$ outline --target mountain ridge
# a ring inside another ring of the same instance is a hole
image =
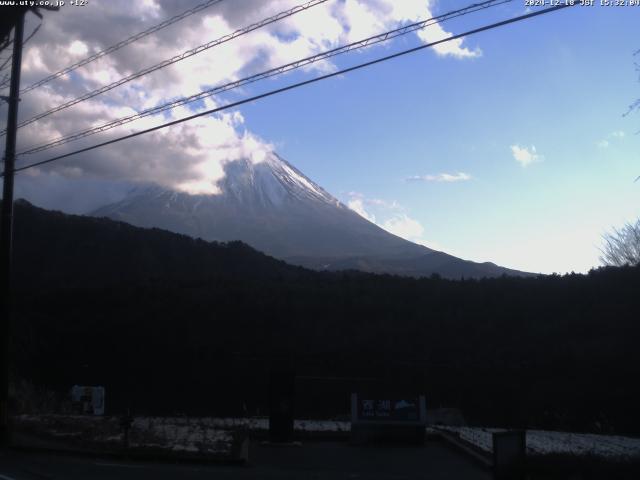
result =
[[[390,233],[356,213],[275,153],[269,153],[261,163],[243,159],[224,163],[224,177],[217,182],[219,193],[194,195],[154,185],[141,186],[121,201],[102,207],[88,214],[99,217],[103,216],[142,227],[156,227],[210,241],[225,241],[240,240],[269,255],[293,264],[319,270],[333,270],[356,269],[373,273],[387,273],[420,277],[435,274],[448,278],[475,278],[507,275],[528,276],[532,274],[485,263],[471,262],[416,244]]]

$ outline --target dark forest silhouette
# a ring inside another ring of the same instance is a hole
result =
[[[65,393],[74,383],[106,385],[108,411],[119,414],[129,405],[138,413],[208,415],[235,415],[265,411],[269,368],[283,362],[295,365],[298,375],[380,379],[379,384],[425,392],[429,407],[460,407],[471,424],[628,433],[640,434],[640,351],[638,314],[639,267],[603,268],[579,275],[451,281],[435,277],[418,279],[348,272],[312,272],[268,257],[239,242],[210,243],[159,230],[147,230],[112,221],[45,211],[21,201],[16,204],[15,237],[16,304],[13,353],[15,378],[27,379],[43,387]],[[299,387],[297,416],[329,416],[348,412],[348,390],[365,387],[356,381],[312,383]]]

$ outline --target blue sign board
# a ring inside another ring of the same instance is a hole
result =
[[[356,394],[352,394],[352,423],[369,423],[373,422],[405,424],[426,424],[426,409],[424,396],[403,396],[383,397],[378,395]]]

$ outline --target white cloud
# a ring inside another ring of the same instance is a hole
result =
[[[597,147],[602,148],[606,148],[610,146],[611,144],[610,140],[619,140],[625,137],[625,132],[620,130],[616,131],[614,131],[609,134],[606,138],[596,142]]]
[[[81,41],[77,40],[75,40],[70,44],[69,49],[69,53],[73,55],[75,55],[79,57],[84,56],[86,56],[88,52],[88,48],[86,44]]]
[[[388,201],[377,198],[369,198],[358,192],[349,192],[349,199],[347,202],[347,206],[364,218],[393,234],[413,242],[427,246],[428,241],[423,236],[425,229],[419,221],[411,217],[405,212],[403,207],[397,201]]]
[[[313,54],[414,21],[432,17],[432,2],[424,0],[345,0],[320,5],[140,78],[21,129],[19,150],[136,112],[181,97]],[[216,183],[224,174],[223,163],[243,157],[259,162],[273,146],[247,130],[240,114],[236,112],[198,119],[43,167],[42,171],[56,170],[70,178],[86,177],[110,180],[155,182],[192,193],[217,193]],[[194,47],[299,4],[298,0],[237,0],[220,3],[79,69],[25,95],[21,104],[21,118],[27,118],[71,100],[83,93],[141,70]],[[39,32],[26,46],[23,58],[22,84],[26,86],[120,40],[178,14],[188,7],[186,2],[171,0],[147,0],[133,3],[122,0],[95,2],[89,9],[67,9],[63,14],[47,14]],[[197,107],[185,107],[119,127],[97,136],[29,157],[27,161],[35,161],[123,135],[192,114],[195,110],[215,107],[219,102],[211,97]],[[463,58],[480,54],[462,46],[462,39],[435,47],[437,54]],[[438,24],[416,34],[424,42],[452,35]],[[328,62],[308,67],[321,72],[333,69],[336,65]],[[27,32],[39,21],[29,14]],[[374,205],[373,199],[365,199],[361,208]],[[455,181],[463,179],[442,177],[442,181]],[[75,32],[73,42],[68,39],[69,31]]]
[[[389,232],[405,239],[419,243],[422,241],[422,237],[424,233],[424,229],[420,222],[412,218],[405,214],[399,214],[385,221],[381,226]]]
[[[383,12],[385,7],[390,10],[388,15],[395,20],[401,22],[414,22],[433,17],[431,7],[434,1],[416,0],[387,1],[383,2],[377,0],[377,4],[384,4],[384,7],[379,7]],[[481,49],[477,47],[472,50],[463,46],[464,38],[461,38],[435,45],[432,49],[440,56],[451,56],[460,59],[478,57],[482,55]],[[453,34],[445,30],[440,23],[436,23],[416,32],[417,36],[425,43],[432,43],[436,41],[451,37]],[[424,7],[426,2],[427,8]]]
[[[481,49],[477,47],[472,50],[462,46],[464,38],[460,38],[448,41],[437,45],[433,47],[437,54],[444,56],[448,55],[459,58],[471,58],[478,57],[482,55]],[[446,32],[439,24],[435,24],[417,32],[418,36],[425,43],[430,43],[453,36],[450,32]]]
[[[526,167],[533,163],[542,161],[545,158],[538,154],[535,146],[527,147],[522,147],[518,145],[513,145],[510,147],[514,158],[522,167]]]
[[[422,223],[407,212],[405,208],[396,201],[392,201],[376,198],[370,198],[361,193],[352,191],[348,193],[349,200],[347,201],[347,205],[358,214],[387,231],[391,233],[414,243],[422,245],[430,249],[438,251],[444,251],[464,259],[464,255],[458,255],[449,247],[444,246],[433,238],[426,238],[425,234],[426,230]]]
[[[471,179],[471,175],[463,172],[459,172],[457,173],[446,173],[422,175],[423,176],[418,175],[409,177],[405,180],[415,182],[413,181],[436,182],[454,182],[467,181]]]
[[[367,220],[373,223],[376,223],[375,215],[368,213],[365,209],[364,202],[362,198],[351,198],[347,203],[348,207],[354,211]]]
[[[359,192],[352,191],[348,193],[349,198],[349,202],[356,200],[358,200],[363,207],[367,206],[366,207],[391,211],[402,210],[402,207],[396,200],[390,201],[378,198],[370,198]]]

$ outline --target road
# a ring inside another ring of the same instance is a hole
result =
[[[372,479],[376,480],[425,479],[487,480],[492,478],[491,473],[479,466],[467,457],[441,442],[430,441],[423,447],[353,447],[344,442],[306,442],[300,447],[268,447],[254,441],[250,447],[249,464],[245,466],[140,462],[10,450],[0,451],[0,480],[28,480],[67,479],[71,480],[108,479],[127,480],[151,478],[157,480],[182,479],[188,480],[211,479],[225,480],[230,479],[312,479],[316,480],[343,479]]]

